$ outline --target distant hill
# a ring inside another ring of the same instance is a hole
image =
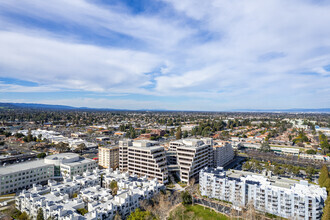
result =
[[[72,110],[77,108],[69,106],[61,105],[52,105],[44,104],[26,103],[0,103],[0,108],[5,109],[23,109],[27,108],[34,109],[46,109],[63,110]]]
[[[167,112],[165,111],[174,112],[186,112],[187,111],[180,110],[168,110],[154,109],[152,110],[148,109],[134,110],[122,109],[100,108],[77,107],[75,107],[64,105],[52,105],[48,104],[28,103],[0,103],[0,110],[3,109],[27,109],[54,110],[74,110],[107,111],[158,111]],[[278,112],[281,113],[330,113],[330,108],[309,109],[299,108],[296,108],[292,109],[263,109],[265,110],[259,109],[238,109],[227,111],[218,111],[221,112],[258,112],[263,113],[261,112],[272,113]],[[197,111],[193,111],[187,110],[188,113],[189,112],[199,112]],[[200,111],[203,112],[208,112],[206,111]],[[215,112],[217,111],[213,111],[211,112]]]
[[[310,109],[298,108],[294,108],[292,109],[256,109],[240,109],[234,110],[232,111],[239,112],[271,112],[288,113],[330,113],[330,108],[326,108]]]

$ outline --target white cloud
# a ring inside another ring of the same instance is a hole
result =
[[[107,93],[141,94],[159,96],[196,98],[194,103],[165,103],[173,109],[179,108],[212,110],[248,107],[252,108],[291,107],[328,107],[330,103],[330,72],[324,70],[323,66],[330,64],[330,21],[330,4],[316,4],[312,1],[302,0],[287,1],[283,0],[234,0],[230,1],[220,0],[203,1],[195,0],[164,0],[174,11],[168,8],[157,15],[148,13],[132,14],[125,7],[111,6],[99,6],[90,1],[79,0],[65,1],[1,1],[0,16],[6,18],[0,22],[0,50],[7,53],[0,53],[0,76],[24,79],[40,83],[40,89],[80,90]],[[132,45],[116,45],[116,48],[96,46],[82,41],[78,33],[74,32],[67,35],[36,27],[30,29],[1,13],[1,10],[22,14],[38,19],[87,28],[95,35],[105,37],[110,31],[130,36],[139,49],[129,49]],[[161,102],[147,104],[161,106]],[[13,86],[1,89],[15,90]],[[83,100],[75,100],[81,102],[81,106],[86,102]],[[137,102],[130,100],[134,104],[140,106]],[[124,106],[130,105],[117,101]]]
[[[144,73],[151,71],[160,64],[160,60],[154,55],[145,52],[123,49],[107,48],[103,48],[91,45],[61,42],[55,39],[24,35],[24,34],[0,31],[0,50],[5,52],[0,53],[1,76],[15,78],[36,82],[56,88],[106,92],[112,89],[120,91],[128,88],[135,89],[146,84],[151,78]]]

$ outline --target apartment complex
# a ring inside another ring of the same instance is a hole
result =
[[[200,184],[201,195],[227,201],[233,203],[234,206],[245,206],[249,203],[252,203],[256,210],[272,214],[286,218],[290,218],[305,220],[313,219],[314,220],[321,219],[324,202],[328,196],[325,188],[320,188],[319,186],[310,184],[306,181],[296,182],[298,181],[283,178],[281,179],[263,176],[241,171],[229,172],[226,173],[221,167],[216,169],[212,168],[206,168],[201,171],[199,184]]]
[[[58,183],[50,180],[47,186],[35,186],[27,191],[23,191],[17,196],[15,201],[17,209],[35,218],[40,208],[43,209],[44,219],[53,218],[60,220],[112,220],[118,213],[124,219],[139,206],[141,200],[150,198],[157,193],[163,188],[163,184],[158,183],[157,179],[149,180],[146,178],[140,178],[116,171],[113,172],[111,169],[101,171],[97,169],[92,172],[86,172],[81,176],[76,176],[72,178],[65,178],[63,183]],[[111,196],[111,189],[101,187],[100,180],[101,174],[104,178],[104,181],[111,182],[111,180],[117,181],[118,187],[117,195]],[[86,208],[87,205],[88,212],[84,215],[79,214],[77,209]],[[77,197],[73,198],[73,193],[77,193]]]
[[[231,144],[227,143],[224,145],[214,145],[213,148],[213,167],[223,167],[233,160],[235,155],[232,147]]]
[[[4,166],[0,168],[0,195],[2,195],[16,192],[17,191],[30,188],[35,184],[45,184],[48,180],[54,176],[54,166],[49,164],[45,164],[43,160],[38,160],[34,161],[24,162],[12,165]]]
[[[119,147],[117,146],[113,146],[109,147],[100,147],[98,148],[98,152],[99,166],[103,167],[104,168],[111,168],[115,169],[119,167]]]
[[[158,142],[154,141],[140,140],[136,141],[125,140],[119,142],[119,167],[121,171],[127,171],[131,174],[135,174],[139,176],[145,176],[150,179],[154,179],[155,178],[162,183],[168,182],[168,174],[166,160],[165,150],[163,146],[159,146]]]
[[[167,153],[168,157],[172,157],[167,161],[171,164],[176,163],[179,169],[179,175],[182,182],[189,183],[192,178],[198,181],[199,171],[204,168],[212,165],[213,161],[212,144],[213,144],[212,139],[208,138],[209,139],[204,139],[200,140],[196,139],[183,139],[171,142],[170,143],[169,152]]]

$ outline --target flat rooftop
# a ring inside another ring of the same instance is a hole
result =
[[[40,167],[48,166],[52,166],[53,165],[44,163],[44,160],[33,160],[35,161],[31,161],[14,164],[6,166],[2,166],[0,169],[0,175],[5,175],[21,171],[32,169]]]

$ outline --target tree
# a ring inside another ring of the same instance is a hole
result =
[[[192,196],[188,193],[190,192],[184,191],[181,193],[182,202],[184,206],[185,205],[192,204]]]
[[[39,208],[37,214],[37,220],[44,220],[44,216],[43,209],[41,208]]]
[[[148,211],[142,211],[138,208],[128,216],[127,220],[146,220],[157,219],[155,218],[154,218],[152,214]]]
[[[181,139],[182,137],[182,132],[180,127],[178,127],[176,134],[176,139]]]
[[[76,149],[79,151],[81,152],[79,153],[81,153],[88,148],[86,147],[85,143],[82,143],[78,145]]]
[[[327,179],[329,179],[329,173],[328,169],[326,165],[323,165],[321,169],[318,181],[319,181],[319,185],[322,187],[324,187],[324,183],[325,184]]]
[[[316,151],[312,149],[310,149],[305,152],[308,154],[310,154],[315,155],[316,153]]]
[[[118,183],[114,180],[113,179],[110,183],[110,188],[112,191],[112,196],[113,196],[117,195],[118,187]]]
[[[18,220],[29,220],[29,217],[27,213],[25,212],[21,213],[18,217]]]
[[[316,172],[314,168],[310,166],[308,166],[306,170],[307,178],[311,180],[312,180],[312,178],[315,173]]]
[[[328,142],[327,136],[325,136],[322,132],[319,136],[320,146],[325,154],[326,152],[330,151],[330,144]]]
[[[329,220],[330,218],[330,199],[328,198],[325,202],[325,207],[324,205],[323,211],[322,220]]]
[[[185,130],[183,134],[183,138],[187,138],[188,136],[188,132]]]
[[[270,146],[268,142],[264,142],[261,144],[260,151],[263,152],[270,152],[271,151]]]
[[[40,158],[38,159],[46,157],[46,153],[42,152],[44,153],[41,153],[37,154],[37,158]]]
[[[88,211],[84,208],[79,208],[81,209],[77,209],[77,212],[80,214],[84,216],[87,212],[88,214]]]

